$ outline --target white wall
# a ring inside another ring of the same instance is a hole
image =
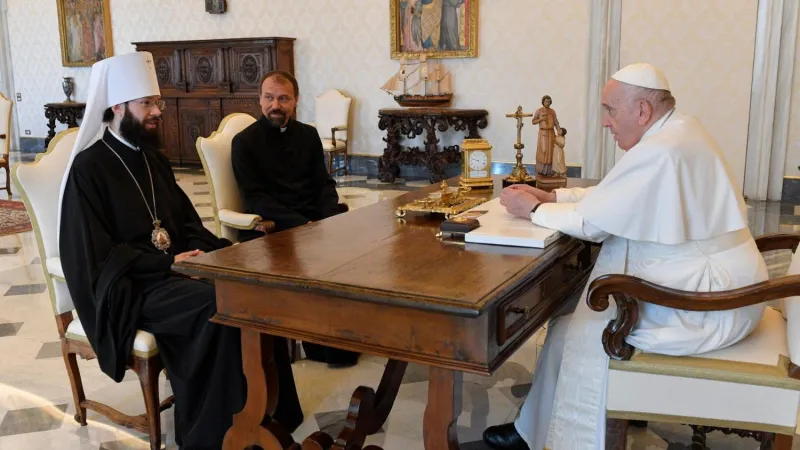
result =
[[[380,87],[397,69],[397,63],[389,57],[389,2],[384,0],[238,0],[229,2],[228,13],[213,16],[204,11],[204,2],[195,0],[110,0],[115,54],[133,51],[131,42],[140,41],[269,36],[295,37],[296,74],[301,87],[298,119],[313,122],[313,97],[330,88],[339,88],[354,97],[353,153],[379,155],[384,147],[383,134],[377,127],[377,109],[398,106]],[[572,165],[582,162],[581,145],[585,131],[585,94],[590,0],[559,0],[556,4],[548,0],[482,0],[479,6],[479,58],[444,60],[445,65],[453,71],[455,96],[453,107],[488,109],[490,126],[481,133],[494,145],[493,156],[496,161],[514,161],[515,122],[504,115],[514,111],[519,103],[531,113],[539,106],[542,94],[551,95],[562,126],[569,129],[566,160]],[[76,77],[76,100],[85,100],[90,68],[63,68],[61,63],[56,1],[51,0],[8,0],[10,28],[16,90],[24,96],[19,106],[20,130],[30,129],[32,136],[45,136],[47,131],[42,104],[64,100],[60,77],[67,75]],[[535,161],[536,129],[528,122],[523,132],[526,163]]]
[[[719,143],[732,170],[735,179],[741,188],[743,184],[746,153],[758,0],[622,0],[622,28],[620,52],[620,66],[641,61],[649,62],[663,69],[668,78],[680,112],[697,116]]]

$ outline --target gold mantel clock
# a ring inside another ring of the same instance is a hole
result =
[[[492,188],[494,183],[491,174],[491,152],[492,146],[484,139],[464,139],[461,147],[463,152],[462,159],[462,172],[460,182],[461,186],[473,189]]]

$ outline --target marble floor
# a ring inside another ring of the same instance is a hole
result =
[[[13,449],[116,450],[149,448],[145,435],[115,425],[100,415],[89,412],[89,425],[81,428],[72,418],[75,411],[34,236],[28,232],[0,237],[0,401],[0,450]],[[546,331],[534,336],[491,377],[465,375],[463,386],[463,411],[458,421],[458,436],[465,450],[487,449],[480,439],[485,427],[510,421],[515,418],[530,386],[532,371]],[[360,385],[377,386],[385,363],[384,358],[364,356],[356,367],[330,370],[324,365],[301,359],[293,367],[306,420],[294,434],[298,441],[320,429],[336,434],[342,423],[353,390]],[[421,419],[426,404],[428,374],[424,367],[410,364],[391,415],[381,432],[368,438],[367,443],[380,445],[387,450],[423,449]],[[144,407],[138,380],[131,371],[118,385],[101,373],[95,361],[78,360],[87,396],[130,413],[143,413]],[[395,184],[385,184],[362,177],[338,178],[340,197],[353,209],[391,198],[428,183],[399,181]],[[689,427],[650,423],[647,429],[630,429],[629,449],[686,449],[691,441]],[[755,234],[778,231],[800,231],[800,211],[791,206],[774,203],[752,203],[749,209]],[[207,227],[213,228],[209,189],[201,172],[176,170],[178,182],[191,198]],[[708,446],[713,449],[756,449],[756,441],[714,433],[709,435]],[[171,410],[162,414],[165,448],[175,449],[172,414]],[[163,396],[170,393],[169,384],[162,378],[159,385]]]

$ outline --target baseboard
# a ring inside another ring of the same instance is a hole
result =
[[[45,138],[39,137],[20,137],[20,153],[44,153],[46,149],[44,145]]]
[[[375,155],[348,155],[348,174],[366,176],[372,178],[376,178],[378,174],[378,161],[381,156]],[[427,168],[420,166],[400,165],[400,172],[399,177],[408,180],[415,180],[428,179],[428,172]],[[510,174],[515,163],[507,162],[492,162],[492,174],[505,175]],[[580,178],[582,171],[582,167],[575,165],[567,166],[567,177]],[[446,175],[450,178],[461,174],[461,164],[450,164],[446,170]],[[535,173],[535,166],[527,164],[525,166],[529,173]]]
[[[783,184],[781,198],[781,202],[788,203],[796,204],[800,204],[800,177],[785,176],[783,180]]]

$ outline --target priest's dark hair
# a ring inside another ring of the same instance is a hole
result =
[[[299,96],[299,87],[298,83],[296,79],[291,73],[284,71],[280,70],[276,70],[268,73],[263,76],[259,85],[259,98],[262,93],[262,88],[264,81],[270,78],[276,78],[279,82],[284,83],[290,83],[292,84],[295,97]]]
[[[102,120],[105,124],[112,121],[114,117],[114,113],[111,107],[109,107],[104,111]]]

